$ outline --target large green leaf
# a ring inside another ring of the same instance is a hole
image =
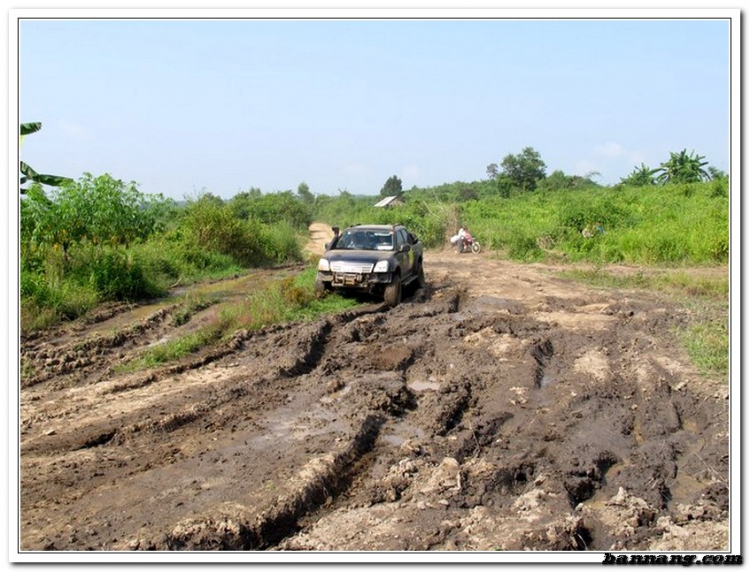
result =
[[[39,174],[27,164],[22,161],[20,163],[20,171],[24,176],[20,178],[20,184],[24,184],[29,181],[32,181],[52,186],[60,186],[73,180],[69,178],[53,175]],[[20,124],[20,136],[22,140],[25,135],[34,133],[40,130],[42,126],[42,122],[31,122]],[[24,194],[26,189],[21,189],[21,193]]]
[[[21,160],[20,165],[20,171],[26,177],[20,180],[22,184],[29,180],[43,184],[54,186],[59,186],[72,181],[72,179],[65,177],[38,173],[27,164]]]
[[[42,122],[33,122],[29,123],[25,123],[21,124],[20,129],[20,135],[23,136],[36,132],[40,130],[42,126]]]
[[[72,179],[64,177],[52,175],[41,174],[36,177],[35,181],[46,185],[53,186],[60,186],[68,182],[72,182]]]
[[[39,174],[34,170],[27,164],[21,160],[20,165],[20,169],[21,173],[25,175],[29,180],[34,180]]]

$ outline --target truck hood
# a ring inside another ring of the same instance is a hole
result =
[[[392,251],[357,250],[356,250],[329,250],[322,256],[330,262],[340,261],[360,263],[376,263],[381,260],[386,260],[392,258],[396,252]]]

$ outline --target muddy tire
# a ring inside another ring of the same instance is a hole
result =
[[[420,267],[417,276],[416,282],[419,289],[424,288],[426,284],[424,269],[421,263],[420,262]]]
[[[471,247],[471,251],[476,254],[480,253],[481,251],[481,245],[477,242],[476,241],[472,243]]]
[[[330,289],[330,285],[320,279],[316,279],[314,289],[314,291],[317,297],[321,297],[325,295]]]
[[[384,292],[384,301],[387,306],[394,307],[398,305],[401,300],[402,288],[400,275],[396,274],[393,278],[392,282],[386,285]]]

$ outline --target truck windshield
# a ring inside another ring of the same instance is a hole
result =
[[[381,250],[388,251],[393,250],[393,234],[389,231],[358,230],[351,230],[347,229],[340,235],[333,249],[362,250]]]

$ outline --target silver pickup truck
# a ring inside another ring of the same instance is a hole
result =
[[[334,239],[326,245],[326,251],[319,261],[315,286],[317,293],[339,289],[349,289],[363,291],[382,297],[388,306],[397,306],[401,300],[402,288],[417,280],[420,288],[424,285],[423,248],[418,238],[401,225],[354,225],[339,233],[337,228],[333,227]]]

